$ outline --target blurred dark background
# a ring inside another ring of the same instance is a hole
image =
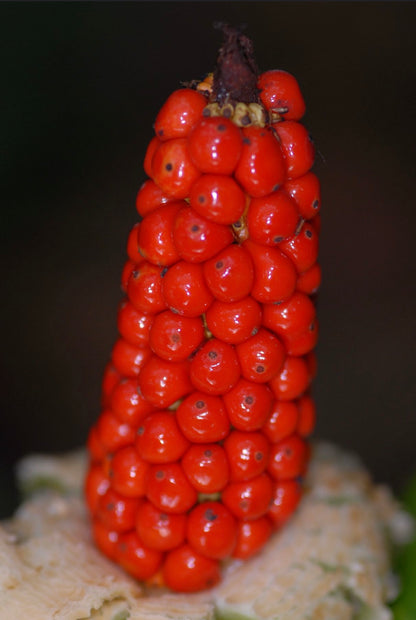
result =
[[[213,68],[222,36],[211,25],[218,20],[247,25],[261,69],[284,68],[297,76],[309,106],[304,120],[319,148],[315,169],[323,185],[321,262],[325,273],[319,301],[320,322],[319,375],[314,388],[320,414],[316,436],[334,441],[359,453],[377,480],[390,483],[398,492],[409,473],[416,469],[415,378],[416,254],[415,154],[416,122],[416,4],[395,2],[146,2],[4,3],[0,3],[1,133],[1,354],[0,483],[2,490],[1,516],[11,513],[17,498],[12,482],[14,461],[29,451],[65,451],[81,445],[98,413],[101,375],[116,335],[116,308],[121,297],[119,282],[128,231],[136,220],[135,195],[144,178],[141,164],[157,111],[171,91],[187,80],[202,77]]]

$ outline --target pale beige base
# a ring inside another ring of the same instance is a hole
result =
[[[248,562],[229,564],[223,582],[213,590],[195,595],[160,593],[151,595],[100,554],[93,546],[82,500],[79,493],[86,457],[82,452],[64,457],[29,457],[18,468],[19,479],[27,489],[40,480],[52,482],[62,491],[40,490],[22,505],[12,520],[0,526],[0,620],[79,620],[89,618],[108,620],[210,620],[214,618],[253,618],[264,620],[345,620],[359,619],[388,620],[392,617],[385,603],[393,593],[390,566],[390,540],[408,537],[411,526],[409,519],[399,508],[387,488],[373,485],[366,471],[355,458],[330,445],[316,445],[307,484],[308,489],[291,523],[277,534],[260,554]]]

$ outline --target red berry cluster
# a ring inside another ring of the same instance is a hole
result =
[[[148,176],[137,195],[137,210],[141,218],[129,234],[122,286],[125,296],[118,311],[118,337],[103,379],[102,413],[89,435],[90,465],[86,480],[86,498],[93,522],[93,534],[99,549],[141,581],[164,584],[176,591],[196,591],[218,582],[222,560],[229,558],[245,559],[256,553],[293,512],[300,498],[300,479],[305,473],[309,455],[307,439],[315,424],[315,407],[308,390],[315,372],[314,346],[317,340],[317,322],[313,296],[319,286],[320,270],[317,262],[320,200],[319,182],[311,170],[315,149],[300,119],[305,107],[296,79],[284,71],[268,71],[259,77],[260,109],[267,121],[258,123],[247,117],[237,124],[231,114],[207,115],[207,93],[185,87],[171,94],[159,112],[143,166]]]

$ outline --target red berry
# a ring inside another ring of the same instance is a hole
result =
[[[270,381],[270,385],[277,399],[284,400],[292,400],[301,396],[308,386],[311,379],[311,375],[304,357],[287,356],[283,366],[279,374]]]
[[[143,421],[137,432],[136,448],[141,458],[150,463],[168,463],[180,459],[188,447],[189,443],[182,433],[176,421],[176,418],[173,412],[165,411],[158,411],[148,415]]]
[[[297,480],[281,480],[273,484],[272,503],[268,511],[267,515],[271,520],[275,528],[279,528],[286,523],[297,507],[301,497],[301,486]]]
[[[296,434],[290,436],[271,446],[270,459],[268,465],[268,470],[275,480],[283,480],[296,478],[304,474],[309,454],[307,448],[305,441]]]
[[[87,441],[87,448],[90,461],[92,465],[97,463],[101,465],[102,461],[104,461],[106,457],[106,449],[101,442],[98,436],[98,431],[97,426],[92,426],[88,434]]]
[[[288,72],[281,70],[270,70],[261,74],[258,81],[258,87],[260,91],[260,97],[261,101],[267,110],[274,110],[286,120],[299,120],[305,113],[306,106],[296,78]]]
[[[315,404],[313,400],[310,396],[304,395],[298,400],[299,418],[297,426],[297,433],[302,437],[308,437],[313,431],[315,426],[316,420],[316,408]]]
[[[140,216],[144,217],[147,214],[170,201],[170,200],[154,182],[152,179],[147,179],[142,185],[136,196],[136,208]]]
[[[199,120],[205,107],[207,102],[204,96],[200,93],[189,88],[183,88],[175,91],[171,94],[163,105],[158,114],[155,121],[155,132],[159,139],[163,141],[175,138],[182,138],[186,137]]]
[[[241,155],[242,147],[242,139],[241,132],[231,120],[221,117],[211,117],[209,118],[203,118],[194,128],[189,137],[189,153],[194,164],[202,173],[231,175],[236,167]]]
[[[222,559],[230,556],[234,548],[236,541],[236,520],[229,510],[220,502],[208,501],[199,504],[191,510],[188,517],[187,528],[187,539],[192,548],[205,557],[216,559]]]
[[[135,429],[130,425],[121,421],[109,410],[104,410],[101,414],[97,422],[97,438],[99,442],[105,449],[108,453],[112,453],[125,446],[132,445],[135,439]]]
[[[272,524],[268,517],[264,516],[249,521],[239,520],[237,526],[237,539],[232,556],[233,558],[240,559],[247,559],[255,554],[263,547],[270,537],[272,533]]]
[[[278,244],[286,238],[294,234],[299,220],[299,215],[295,201],[283,190],[279,190],[266,196],[252,199],[247,216],[247,222],[250,239],[260,244],[273,246]]]
[[[316,310],[314,305],[308,296],[299,292],[295,292],[289,299],[278,304],[265,304],[263,308],[263,324],[281,337],[288,337],[302,333],[309,328],[314,321],[316,316]]]
[[[180,257],[187,261],[200,263],[213,257],[230,244],[233,240],[233,236],[230,228],[226,226],[207,219],[201,215],[191,207],[186,206],[180,210],[175,220],[173,231],[174,242]]]
[[[190,201],[191,205],[199,214],[216,223],[229,225],[239,220],[245,210],[246,200],[245,194],[233,178],[225,175],[219,175],[207,174],[199,177],[190,190]]]
[[[298,234],[287,239],[280,244],[280,249],[292,260],[296,267],[297,271],[301,274],[311,268],[316,262],[318,254],[318,243],[319,245],[318,235],[312,223],[313,222],[305,222],[301,230]]]
[[[150,329],[153,322],[153,315],[147,314],[143,312],[136,310],[126,297],[120,304],[117,317],[117,328],[124,340],[134,346],[145,346],[149,344]]]
[[[132,379],[122,378],[115,387],[111,396],[110,405],[113,412],[120,421],[135,427],[142,421],[147,414],[154,410],[153,405],[148,402],[143,396],[139,389],[139,386],[137,378]]]
[[[211,494],[221,491],[227,484],[229,480],[229,463],[224,448],[217,443],[205,444],[192,444],[188,449],[182,459],[182,464],[184,472],[192,486],[200,493],[207,494]]]
[[[233,430],[224,441],[224,446],[228,459],[230,470],[230,478],[232,482],[243,480],[248,480],[259,475],[266,469],[268,462],[270,450],[270,443],[263,433],[259,432],[252,432]]]
[[[203,267],[205,280],[209,289],[214,297],[223,302],[234,302],[240,300],[249,295],[254,281],[254,271],[252,259],[248,251],[243,247],[234,243],[225,249],[212,259],[207,261]]]
[[[197,493],[188,480],[183,470],[182,466],[178,463],[161,464],[152,465],[147,480],[147,485],[146,494],[148,499],[160,510],[167,513],[180,514],[189,510],[197,502]]]
[[[84,488],[85,496],[87,505],[90,511],[94,513],[97,511],[100,498],[106,493],[110,486],[110,480],[103,468],[102,464],[95,463],[90,466],[85,479]]]
[[[163,578],[166,585],[174,591],[188,593],[206,589],[211,587],[218,583],[220,579],[220,570],[219,561],[204,556],[198,553],[188,544],[184,544],[168,553],[163,568]]]
[[[224,401],[231,424],[239,430],[252,431],[260,429],[266,421],[270,413],[273,402],[273,394],[269,388],[264,384],[251,382],[241,377],[234,387],[223,396]]]
[[[195,391],[183,400],[176,411],[176,417],[179,425],[183,433],[188,440],[197,443],[207,443],[220,441],[226,437],[230,428],[230,424],[224,404],[220,397],[209,394],[203,392]]]
[[[163,276],[163,297],[165,302],[172,311],[187,317],[197,317],[205,312],[213,300],[213,297],[208,288],[204,279],[202,266],[199,264],[189,263],[185,261],[180,261],[168,269],[167,273]]]
[[[106,556],[112,560],[115,560],[117,555],[117,548],[120,536],[119,533],[106,527],[98,518],[94,518],[92,522],[92,536],[96,545]]]
[[[204,338],[204,328],[200,317],[186,317],[176,314],[168,310],[157,315],[154,320],[150,332],[150,347],[161,358],[171,361],[185,361],[193,351],[200,345]]]
[[[157,148],[152,159],[152,177],[155,182],[167,196],[177,199],[182,199],[187,197],[192,185],[200,175],[200,173],[193,163],[188,152],[188,141],[183,138],[179,138],[162,142]]]
[[[113,346],[112,355],[112,362],[119,373],[125,377],[132,378],[136,377],[139,373],[144,364],[151,355],[151,351],[149,347],[137,347],[129,343],[122,338],[119,338]]]
[[[283,364],[285,357],[285,350],[282,344],[277,337],[267,330],[262,328],[253,336],[236,346],[236,349],[243,377],[253,382],[265,383],[272,379],[279,371]]]
[[[163,558],[163,554],[157,550],[146,547],[138,535],[134,530],[121,535],[118,542],[116,560],[127,572],[137,579],[141,581],[148,579],[156,573],[160,566]]]
[[[253,125],[243,129],[243,147],[240,159],[237,167],[235,171],[235,176],[237,180],[246,192],[253,197],[259,197],[264,196],[278,189],[285,179],[285,163],[280,145],[274,134],[270,129],[256,126]]]
[[[178,261],[180,257],[174,242],[173,235],[173,225],[178,212],[186,204],[182,201],[173,201],[158,208],[147,214],[141,222],[138,237],[138,241],[141,255],[145,257],[152,264],[164,266],[170,265]]]
[[[306,294],[311,295],[315,294],[318,290],[321,283],[321,268],[318,263],[314,263],[311,267],[298,276],[297,285],[297,290]]]
[[[288,179],[296,178],[306,174],[313,165],[315,152],[314,146],[306,129],[303,125],[293,120],[289,120],[277,123],[274,127],[280,139],[280,144],[284,157],[286,172]]]
[[[179,362],[173,362],[164,360],[156,355],[152,355],[141,370],[138,380],[140,389],[142,394],[147,401],[158,408],[165,408],[170,406],[188,393],[192,391],[193,387],[190,381],[189,374],[189,364],[187,361]]]
[[[232,346],[217,339],[213,338],[207,342],[196,354],[191,362],[190,371],[190,378],[195,388],[208,394],[220,395],[230,390],[238,381],[240,374],[240,368],[236,352]]]
[[[122,292],[125,293],[127,292],[128,283],[131,275],[132,273],[136,268],[138,264],[137,264],[129,259],[125,262],[122,271],[120,284]]]
[[[136,223],[131,230],[128,236],[127,245],[127,254],[130,260],[136,264],[143,263],[144,259],[140,252],[138,237],[140,229],[141,223]]]
[[[239,481],[230,483],[222,492],[222,501],[238,519],[248,519],[246,520],[256,519],[266,514],[272,499],[272,483],[271,479],[267,473],[263,473],[258,476],[246,481]]]
[[[307,220],[314,218],[320,209],[321,203],[320,184],[318,179],[314,173],[309,172],[304,175],[295,179],[288,180],[283,187],[291,196],[295,201],[299,210],[300,215]]]
[[[251,293],[254,298],[259,301],[265,303],[273,303],[281,301],[288,298],[294,292],[296,284],[296,270],[292,260],[277,248],[261,246],[249,240],[244,243],[244,246],[249,252],[253,261],[255,273],[255,278]]]
[[[292,401],[275,401],[270,415],[261,430],[268,438],[272,443],[276,443],[293,434],[297,429],[299,417],[299,411],[297,405]]]
[[[106,527],[117,532],[125,532],[134,529],[135,517],[139,504],[140,500],[136,498],[128,498],[118,493],[110,487],[98,500],[97,516]]]
[[[151,314],[158,313],[166,308],[166,303],[162,294],[162,268],[152,264],[144,262],[133,270],[129,278],[127,288],[127,294],[130,301],[135,308],[139,311]]]
[[[157,508],[149,501],[145,501],[140,505],[140,509],[137,514],[136,523],[136,529],[140,538],[147,547],[161,551],[167,551],[181,545],[185,540],[187,517],[185,514],[169,514],[162,511]]]
[[[103,408],[107,408],[110,404],[111,400],[111,395],[115,387],[118,383],[122,376],[110,361],[106,366],[104,371],[103,376],[101,387],[101,403]]]
[[[152,177],[152,163],[154,154],[161,142],[155,135],[150,141],[147,148],[144,160],[144,170],[148,177]]]
[[[245,341],[256,333],[261,325],[262,315],[260,305],[252,298],[248,296],[240,300],[228,303],[217,300],[214,301],[206,312],[206,319],[207,327],[214,336],[219,339],[230,344],[238,344]]]
[[[115,453],[111,460],[110,467],[110,473],[111,485],[114,490],[125,497],[142,497],[145,493],[145,482],[150,468],[149,464],[144,461],[133,446],[126,446]]]

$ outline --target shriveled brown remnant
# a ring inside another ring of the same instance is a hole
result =
[[[248,103],[259,103],[257,83],[258,77],[258,69],[254,57],[252,41],[237,28],[224,24],[215,25],[223,30],[225,41],[220,49],[214,74],[213,91],[213,99],[220,104],[241,102]]]

